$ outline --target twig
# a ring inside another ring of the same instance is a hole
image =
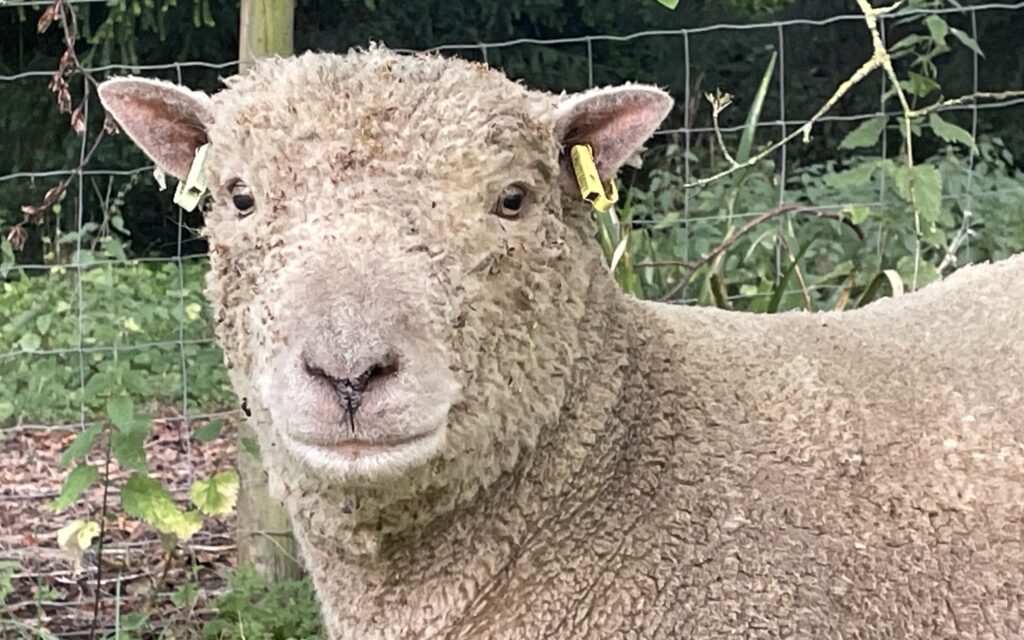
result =
[[[714,133],[721,151],[731,168],[738,168],[739,164],[730,153],[723,137],[719,123],[719,115],[723,111],[732,103],[732,98],[731,94],[718,92],[715,96],[707,92],[705,96],[712,108],[712,120]]]
[[[111,456],[112,438],[107,433],[106,446],[106,455],[103,482],[103,495],[100,516],[100,526],[97,556],[102,559],[108,501],[108,488],[110,476],[109,471]],[[103,562],[97,562],[96,588],[94,601],[93,616],[90,626],[90,640],[94,639],[98,621],[102,587]]]
[[[970,224],[973,217],[973,212],[969,210],[965,210],[960,228],[947,248],[942,262],[938,265],[937,270],[940,275],[948,268],[956,265],[957,257],[957,253],[961,245],[973,232],[970,228]]]
[[[635,267],[662,267],[671,266],[687,268],[683,278],[665,295],[660,299],[667,300],[673,297],[691,281],[697,270],[727,250],[743,236],[762,223],[789,213],[809,214],[816,217],[836,220],[851,228],[862,242],[865,237],[863,230],[848,218],[839,214],[819,210],[801,205],[789,203],[761,213],[696,261],[655,261],[638,263]]]
[[[982,100],[1001,100],[1013,98],[1024,97],[1024,91],[1018,90],[1013,91],[995,92],[977,92],[955,98],[940,101],[931,105],[914,110],[910,112],[911,117],[915,118],[920,117],[945,108],[961,105]]]

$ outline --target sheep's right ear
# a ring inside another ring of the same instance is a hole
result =
[[[158,167],[167,173],[180,179],[185,178],[193,161],[196,149],[208,141],[206,127],[212,120],[212,101],[206,94],[189,90],[171,83],[156,80],[126,77],[108,80],[99,85],[98,91],[101,103],[126,133]]]

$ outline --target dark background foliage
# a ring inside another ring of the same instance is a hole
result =
[[[798,18],[817,20],[857,11],[853,2],[838,0],[735,0],[731,2],[684,0],[674,12],[656,3],[631,0],[515,0],[507,2],[480,2],[476,0],[425,0],[413,3],[388,0],[297,0],[295,49],[341,51],[376,40],[395,48],[422,49],[451,44],[493,43],[515,38],[548,38],[628,34],[636,32]],[[229,62],[238,56],[237,2],[154,0],[147,2],[78,4],[82,36],[78,53],[86,66],[117,64],[158,64],[179,61]],[[4,131],[4,151],[0,156],[0,175],[73,167],[82,143],[57,111],[44,74],[0,82],[0,130]],[[787,120],[806,119],[869,52],[868,41],[857,21],[846,21],[824,26],[789,26],[785,32],[784,65]],[[723,125],[739,125],[764,70],[768,52],[778,49],[779,35],[774,29],[720,31],[692,34],[689,39],[692,124],[708,127],[710,114],[699,93],[720,87],[737,96],[736,108],[724,116]],[[634,80],[659,83],[681,98],[686,94],[685,41],[677,34],[619,42],[593,41],[593,81],[599,85]],[[85,221],[103,219],[101,203],[110,191],[124,190],[125,222],[132,232],[131,251],[136,255],[167,255],[177,253],[177,215],[168,198],[154,197],[155,185],[146,178],[126,187],[127,178],[93,177],[86,192]],[[487,61],[534,87],[557,91],[583,89],[588,84],[588,56],[584,43],[559,46],[523,45],[486,50]],[[62,49],[59,28],[37,36],[34,25],[40,8],[0,9],[0,76],[55,69]],[[986,56],[979,75],[980,87],[1024,86],[1024,56],[1008,44],[1024,33],[1024,11],[980,12],[976,31]],[[20,219],[20,205],[38,200],[52,182],[17,179],[0,182],[0,225],[6,227]],[[957,95],[973,91],[970,51],[961,48],[939,60],[945,95]],[[849,126],[825,123],[811,142],[789,158],[794,168],[828,159]],[[108,169],[131,169],[147,163],[122,137],[104,142],[91,165]],[[40,238],[74,227],[74,207],[66,206],[32,234],[19,262],[40,262],[45,258]],[[212,92],[232,69],[184,66],[155,74]],[[1013,149],[1024,143],[1016,112],[1007,111],[986,116],[981,133],[997,134]],[[878,108],[877,82],[872,90],[855,92],[837,108],[842,113],[863,113]],[[778,86],[772,85],[761,121],[775,121],[779,116]],[[681,99],[667,126],[682,126],[685,106]],[[183,250],[187,253],[203,252],[202,242],[187,236]],[[950,24],[972,32],[966,16],[949,15]],[[484,50],[470,48],[453,53],[482,60]],[[901,36],[901,26],[890,26],[890,42]],[[695,148],[710,142],[710,134],[695,138]],[[95,102],[90,127],[99,128]],[[925,155],[936,148],[933,141],[920,148]],[[195,227],[202,221],[195,215],[185,221]],[[119,66],[108,73],[118,74],[132,71]],[[765,139],[776,133],[765,129]]]

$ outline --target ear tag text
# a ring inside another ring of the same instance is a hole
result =
[[[582,198],[591,203],[594,208],[601,212],[606,212],[618,199],[618,192],[614,179],[610,179],[606,185],[601,181],[593,155],[593,151],[589,145],[574,145],[570,151],[574,171]]]
[[[209,143],[198,147],[186,178],[178,183],[173,200],[175,204],[190,212],[196,208],[202,198],[207,192],[207,186],[204,171],[204,166]]]

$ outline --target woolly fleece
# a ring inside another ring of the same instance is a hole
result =
[[[648,135],[668,107],[640,86],[630,99],[569,97],[533,92],[480,65],[432,56],[405,57],[377,48],[344,56],[317,54],[263,62],[184,118],[203,121],[211,146],[209,171],[215,202],[207,216],[212,268],[207,286],[234,385],[251,406],[273,492],[287,503],[333,638],[886,638],[1021,637],[1024,600],[1024,327],[1024,257],[966,268],[920,292],[846,313],[752,315],[641,302],[619,293],[602,263],[589,215],[567,180],[562,142],[593,129],[595,145],[614,144],[610,172]],[[429,459],[396,460],[388,472],[340,475],[284,446],[292,435],[324,437],[317,393],[295,362],[309,354],[337,354],[339,371],[356,371],[386,348],[397,348],[409,363],[385,396],[396,403],[376,429],[409,433],[434,407],[443,437]],[[513,221],[490,214],[508,184],[526,184],[532,194],[525,215]],[[240,219],[230,204],[235,179],[243,179],[257,202],[254,214]],[[114,104],[123,91],[110,83],[100,96],[134,139],[131,108]]]

